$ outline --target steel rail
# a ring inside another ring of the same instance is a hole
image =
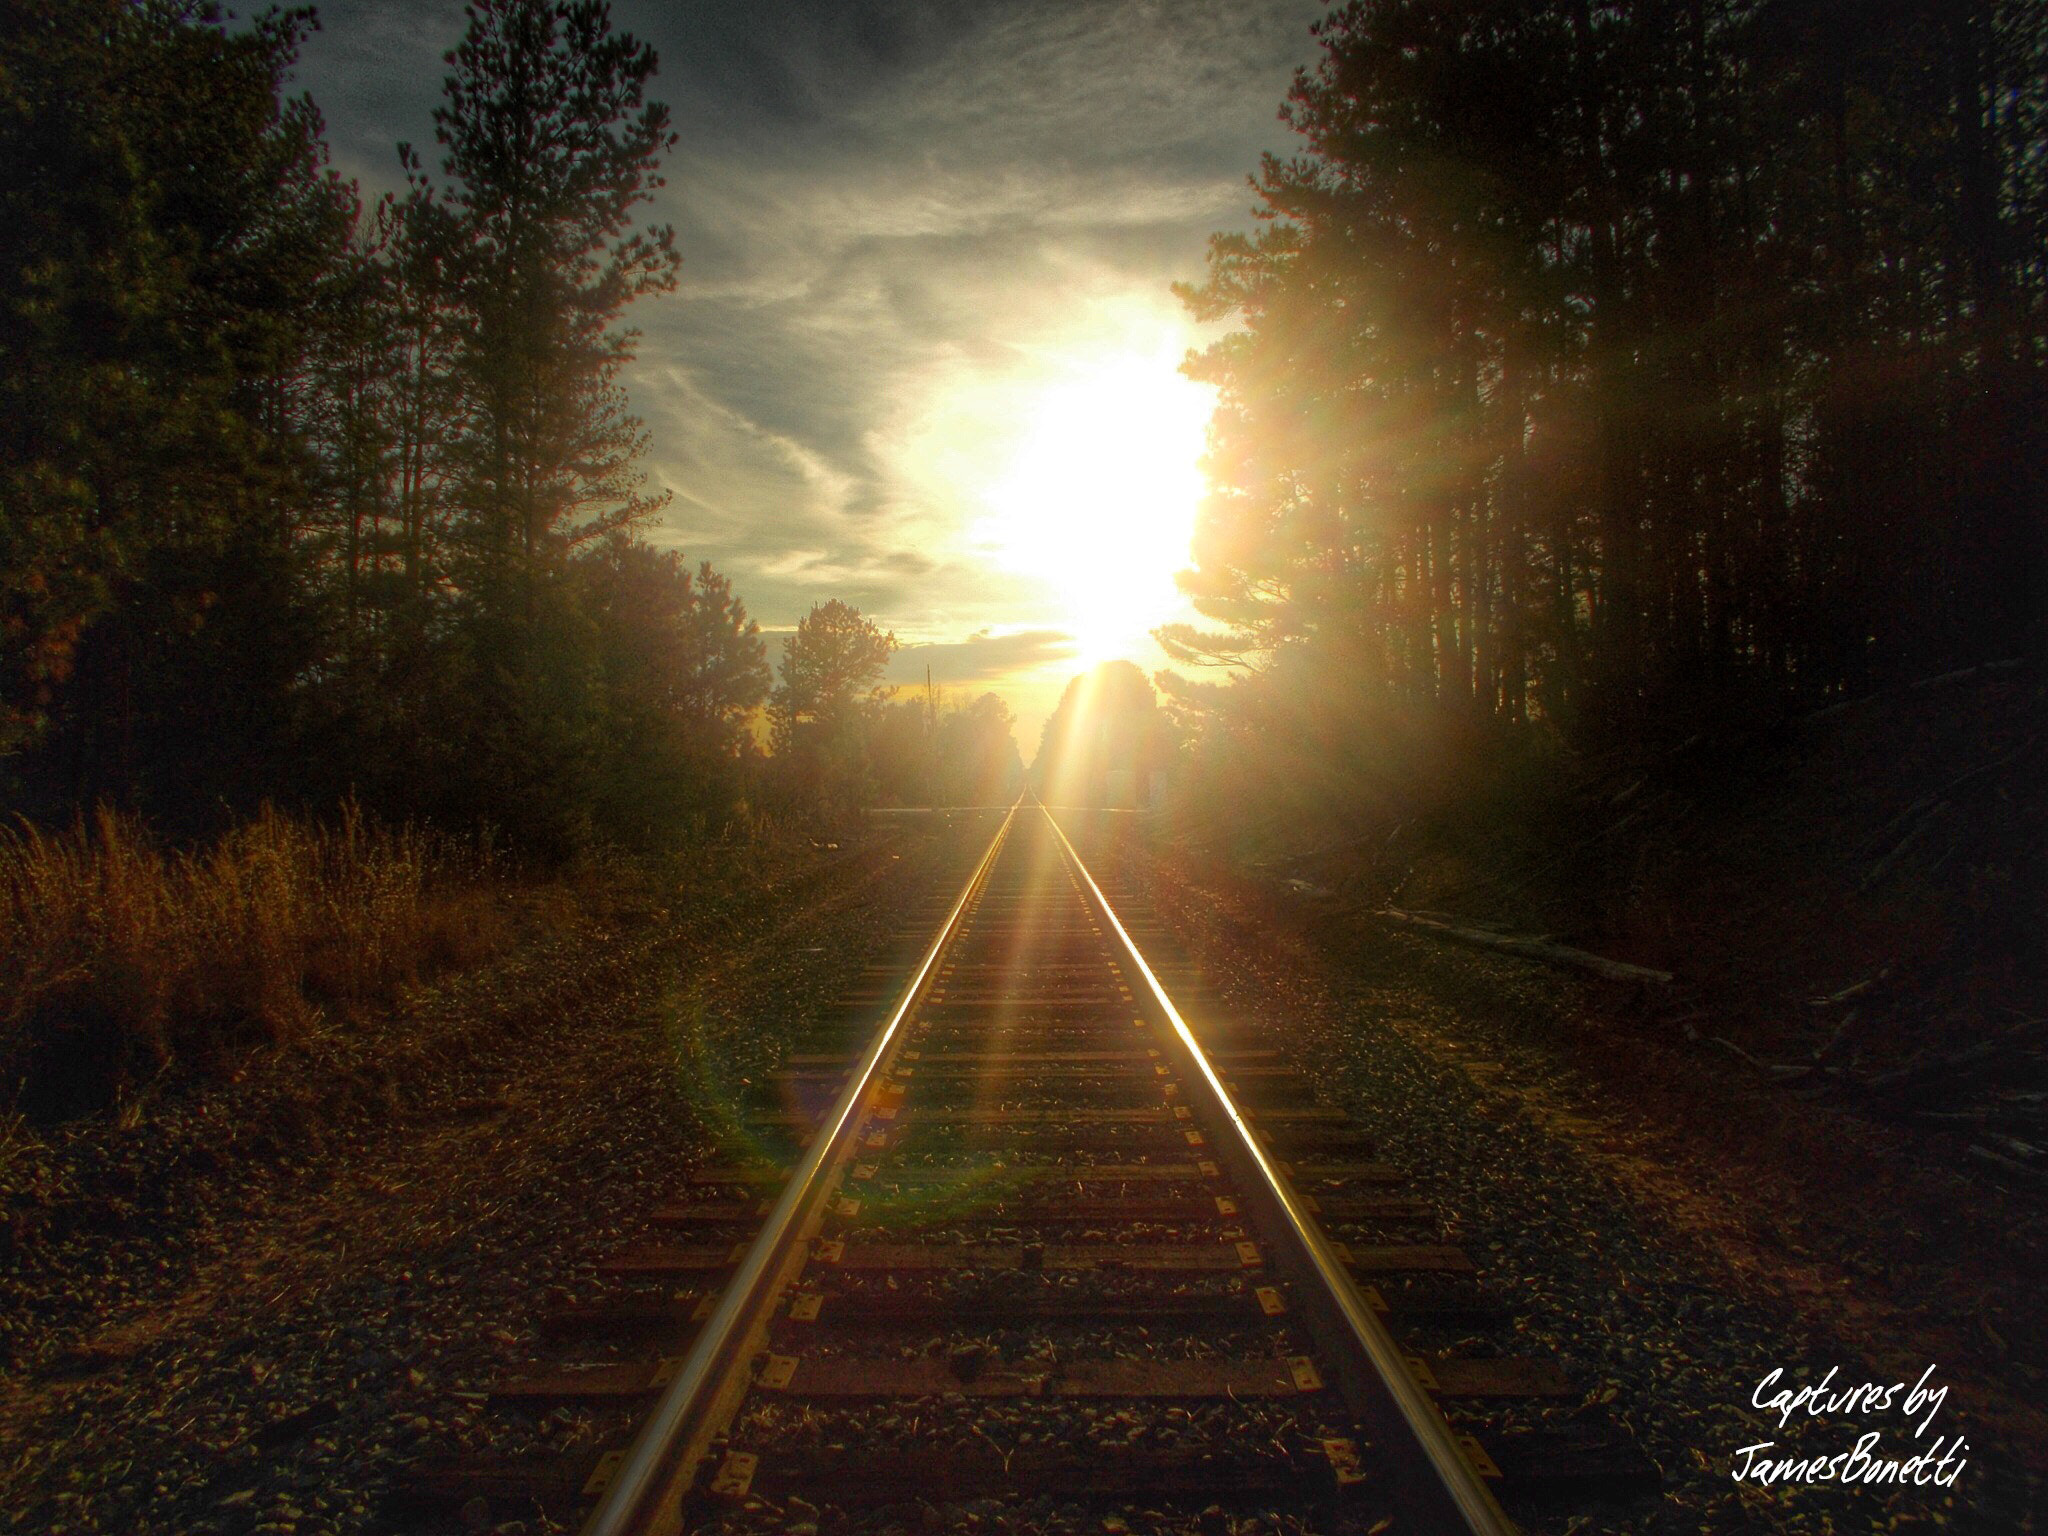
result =
[[[1255,1168],[1260,1186],[1283,1223],[1355,1346],[1371,1367],[1370,1386],[1422,1450],[1430,1477],[1422,1480],[1422,1495],[1461,1521],[1457,1529],[1478,1536],[1516,1536],[1517,1531],[1464,1454],[1441,1412],[1410,1373],[1405,1357],[1356,1286],[1284,1172],[1266,1152],[1187,1025],[1049,808],[1038,804],[1132,969],[1143,978],[1151,1009],[1172,1028],[1184,1056],[1205,1081],[1215,1105],[1234,1133],[1232,1161]],[[1448,1529],[1433,1521],[1427,1528],[1433,1531]]]
[[[630,1536],[680,1528],[680,1500],[695,1466],[679,1464],[691,1448],[686,1444],[739,1360],[735,1360],[774,1299],[793,1240],[815,1213],[825,1193],[825,1173],[842,1157],[849,1135],[856,1130],[880,1066],[893,1050],[904,1021],[924,991],[938,959],[997,858],[1023,800],[1013,803],[884,1026],[879,1030],[791,1176],[763,1228],[726,1287],[717,1306],[635,1438],[582,1531],[582,1536]]]

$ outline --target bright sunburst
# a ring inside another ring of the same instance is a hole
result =
[[[1203,481],[1199,466],[1213,393],[1178,373],[1183,347],[1170,344],[1150,353],[1133,350],[1068,360],[1024,397],[1012,439],[995,456],[979,500],[984,515],[970,526],[969,540],[1003,568],[1041,586],[1061,610],[1057,621],[1075,635],[1084,663],[1130,653],[1178,604],[1173,575],[1189,563],[1189,544]]]

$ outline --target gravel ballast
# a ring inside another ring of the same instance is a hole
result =
[[[0,1389],[0,1530],[30,1532],[352,1533],[392,1529],[391,1498],[414,1459],[464,1450],[574,1449],[607,1427],[603,1414],[565,1408],[522,1427],[487,1419],[483,1387],[532,1352],[532,1322],[551,1298],[589,1294],[593,1260],[644,1232],[646,1215],[675,1192],[681,1169],[707,1156],[726,1094],[757,1082],[793,1038],[954,874],[975,828],[908,820],[726,875],[702,889],[654,886],[640,910],[587,912],[504,962],[418,997],[388,1031],[252,1065],[244,1080],[164,1096],[128,1119],[83,1124],[9,1154],[14,1218],[0,1328],[9,1366]]]
[[[1219,1000],[1202,1011],[1262,1034],[1382,1142],[1385,1159],[1411,1174],[1413,1192],[1439,1203],[1492,1291],[1516,1314],[1523,1352],[1557,1360],[1587,1399],[1624,1421],[1664,1473],[1664,1494],[1651,1505],[1562,1522],[1557,1529],[1671,1533],[1708,1531],[2028,1530],[2036,1492],[2024,1445],[2005,1444],[1943,1361],[1937,1337],[1917,1337],[1912,1318],[1886,1312],[1865,1332],[1840,1326],[1842,1308],[1807,1305],[1852,1285],[1819,1264],[1766,1263],[1748,1191],[1689,1187],[1682,1170],[1658,1163],[1652,1129],[1549,1044],[1461,1005],[1475,989],[1494,989],[1512,1007],[1519,987],[1555,985],[1508,961],[1364,936],[1333,945],[1328,925],[1288,921],[1284,894],[1250,898],[1238,887],[1203,884],[1129,837],[1096,835],[1082,851],[1147,893],[1151,908],[1178,938]],[[1883,1435],[1871,1454],[1903,1458],[1963,1435],[1967,1462],[1952,1486],[1762,1485],[1733,1475],[1753,1459],[1836,1457],[1874,1430]],[[1769,1372],[1793,1390],[1834,1373],[1831,1388],[1915,1380],[1928,1365],[1950,1394],[1920,1437],[1898,1404],[1888,1411],[1780,1414],[1752,1403]],[[1882,1221],[1883,1191],[1872,1190],[1871,1220]],[[1462,972],[1456,990],[1440,984],[1448,967]]]

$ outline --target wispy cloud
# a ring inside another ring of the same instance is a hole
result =
[[[1180,323],[1167,285],[1199,274],[1207,234],[1247,223],[1246,176],[1263,150],[1288,147],[1274,112],[1296,65],[1308,61],[1320,0],[750,0],[620,0],[615,21],[656,45],[679,139],[654,218],[674,222],[686,263],[680,292],[633,315],[644,335],[628,387],[651,432],[650,475],[675,493],[656,538],[721,566],[763,623],[783,628],[826,596],[852,600],[909,643],[901,667],[963,668],[953,681],[1002,681],[1072,657],[1065,628],[1035,589],[969,542],[976,431],[996,442],[1048,363],[1134,315],[1153,328]],[[327,0],[298,76],[327,113],[338,166],[386,187],[396,180],[391,144],[407,138],[434,160],[430,114],[463,20],[459,0],[400,6],[380,0]],[[951,465],[935,467],[939,432],[954,433]]]

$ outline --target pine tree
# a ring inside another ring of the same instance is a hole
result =
[[[764,644],[728,580],[703,561],[693,574],[676,551],[660,551],[624,536],[615,536],[594,549],[584,562],[589,612],[600,636],[604,686],[604,761],[597,821],[614,836],[648,844],[673,836],[690,822],[719,820],[730,812],[744,792],[745,767],[754,750],[747,722],[766,698],[770,679]]]
[[[803,802],[841,808],[868,791],[868,739],[873,716],[887,694],[878,684],[896,639],[839,599],[815,605],[786,641],[769,707],[772,741],[785,788]]]
[[[559,571],[570,549],[645,519],[667,502],[666,493],[647,493],[635,462],[645,443],[641,424],[627,411],[620,376],[636,335],[617,324],[628,302],[673,289],[680,259],[669,226],[632,228],[635,210],[662,186],[658,159],[674,142],[665,105],[645,100],[658,61],[652,49],[610,28],[609,7],[598,0],[481,0],[470,8],[468,33],[451,55],[445,103],[434,114],[450,189],[418,208],[423,237],[436,244],[453,293],[460,335],[457,363],[468,401],[461,490],[468,525],[469,576],[490,603],[511,604],[530,623],[541,583]]]
[[[205,806],[248,795],[260,765],[277,754],[291,689],[312,648],[312,628],[300,600],[298,538],[308,492],[309,360],[323,316],[316,298],[341,259],[355,199],[326,168],[317,111],[280,93],[309,14],[275,12],[230,31],[207,5],[85,0],[19,0],[0,16],[0,408],[0,753],[35,745],[21,770],[36,800],[173,797]]]
[[[618,323],[632,300],[672,290],[679,261],[668,226],[634,227],[636,212],[661,186],[658,159],[673,143],[666,107],[645,96],[657,62],[652,49],[613,29],[601,0],[477,0],[434,119],[447,183],[433,187],[408,146],[400,150],[415,185],[406,209],[404,253],[420,283],[422,347],[445,337],[449,368],[446,398],[420,397],[424,413],[446,409],[445,444],[420,443],[422,458],[442,465],[438,495],[448,536],[449,636],[460,695],[442,699],[453,770],[441,786],[456,813],[519,829],[538,847],[568,848],[586,835],[594,786],[605,776],[603,648],[573,574],[575,552],[653,516],[668,496],[647,491],[637,463],[646,441],[620,380],[637,334]]]

